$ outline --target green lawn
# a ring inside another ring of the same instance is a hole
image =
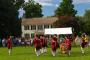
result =
[[[9,56],[7,51],[9,50],[6,48],[1,48],[0,46],[0,60],[90,60],[90,48],[88,48],[88,52],[87,50],[85,55],[82,55],[80,52],[80,47],[76,47],[78,48],[74,47],[73,46],[72,51],[71,56],[64,55],[60,54],[60,50],[58,48],[58,52],[56,56],[54,58],[51,54],[51,50],[52,49],[48,48],[48,52],[45,54],[41,54],[41,56],[37,57],[34,51],[34,48],[32,47],[14,47],[12,51],[12,54]]]

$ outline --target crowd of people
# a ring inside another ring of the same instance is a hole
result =
[[[80,46],[82,54],[86,53],[85,52],[84,50],[86,46],[87,47],[90,45],[88,36],[84,33],[85,34],[82,34],[79,38],[78,34],[74,39],[69,35],[65,35],[64,37],[60,37],[60,39],[57,38],[57,35],[55,35],[51,38],[50,43],[51,48],[52,56],[56,56],[57,52],[57,49],[60,48],[62,54],[72,55],[71,54],[72,42],[75,42],[77,46],[77,44]],[[47,52],[48,41],[49,41],[47,37],[43,35],[41,35],[35,34],[34,39],[31,39],[27,40],[29,39],[19,38],[13,38],[10,36],[9,35],[7,39],[5,38],[1,39],[3,40],[0,39],[1,42],[2,40],[2,45],[3,47],[7,46],[8,48],[8,52],[10,56],[12,49],[12,47],[15,45],[21,46],[24,45],[34,45],[35,49],[35,52],[37,56],[41,56],[39,55],[43,54]]]
[[[26,46],[33,45],[33,39],[24,38],[16,37],[12,37],[12,42],[13,46]],[[0,39],[0,45],[4,47],[7,47],[7,38],[4,38]]]

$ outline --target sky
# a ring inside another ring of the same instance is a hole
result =
[[[61,0],[33,0],[36,2],[40,3],[42,6],[42,12],[44,15],[45,16],[50,16],[54,15],[54,11],[56,10],[60,3],[61,2],[63,1]],[[77,9],[77,15],[82,16],[84,15],[85,11],[85,10],[90,9],[90,0],[73,0],[74,8],[76,11]],[[27,2],[28,2],[28,0],[24,0]]]

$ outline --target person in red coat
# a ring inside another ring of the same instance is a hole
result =
[[[44,53],[44,39],[42,34],[40,37],[40,38],[41,50],[40,48],[41,53]]]
[[[47,52],[46,49],[47,41],[44,36],[45,35],[41,35],[40,37],[41,49],[41,53],[43,53]]]
[[[11,54],[12,46],[12,39],[10,35],[7,40],[7,44],[9,56]]]
[[[57,55],[56,54],[57,45],[57,41],[56,36],[54,36],[51,41],[52,53],[53,56]]]
[[[71,40],[68,35],[67,37],[66,35],[65,39],[65,43],[67,47],[67,54],[70,55],[71,49]]]
[[[44,50],[45,54],[47,51],[47,47],[48,37],[46,36],[44,36]]]
[[[35,51],[37,56],[41,55],[40,54],[40,51],[41,47],[40,40],[37,35],[35,35],[34,40]]]

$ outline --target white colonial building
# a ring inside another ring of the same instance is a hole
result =
[[[22,19],[22,26],[21,24],[22,28],[22,37],[26,37],[33,38],[34,37],[34,33],[43,34],[44,34],[44,29],[47,28],[52,28],[52,24],[57,20],[59,20],[55,17],[44,17],[40,18],[32,18]]]

